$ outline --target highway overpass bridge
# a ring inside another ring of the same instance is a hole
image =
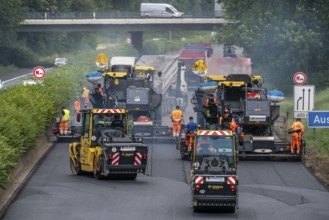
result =
[[[201,30],[199,31],[211,30],[215,27],[220,27],[227,22],[222,18],[147,18],[121,18],[99,19],[92,18],[88,19],[50,19],[47,18],[43,19],[26,19],[19,25],[17,31],[22,32],[59,32],[63,31],[67,32],[84,31],[111,31],[130,32],[132,43],[138,51],[142,51],[143,43],[143,32],[150,31],[192,31]]]

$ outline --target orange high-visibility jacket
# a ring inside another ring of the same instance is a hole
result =
[[[180,110],[177,109],[171,112],[173,113],[170,114],[170,118],[171,117],[173,121],[180,122],[184,116],[183,112]]]
[[[75,106],[76,113],[79,113],[80,109],[80,103],[77,99],[74,103],[74,108]]]
[[[294,122],[291,128],[295,130],[296,130],[300,129],[302,133],[303,131],[304,133],[304,127],[302,123],[298,121],[296,122]]]

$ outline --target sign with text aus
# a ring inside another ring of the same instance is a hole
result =
[[[312,112],[308,112],[307,122],[307,126],[310,128],[329,128],[329,111],[310,111]]]
[[[294,86],[294,118],[307,118],[307,116],[308,112],[313,110],[314,108],[314,94],[315,86],[313,85],[304,85],[302,86]]]

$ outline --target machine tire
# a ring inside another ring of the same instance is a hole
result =
[[[112,174],[108,176],[110,178],[108,179],[115,180],[135,180],[137,177],[137,173],[133,173],[135,174]]]
[[[229,207],[225,210],[229,213],[235,213],[236,208],[233,206],[234,207]]]
[[[135,174],[128,174],[126,175],[126,179],[131,180],[135,180],[137,177],[137,173],[133,173]]]
[[[97,159],[95,156],[93,163],[93,175],[95,179],[99,180],[103,179],[101,167],[99,162],[98,164],[96,163]],[[98,161],[101,161],[101,158],[98,158]]]
[[[184,143],[181,143],[180,148],[180,152],[182,160],[188,160],[188,155],[187,157],[184,153]]]
[[[79,159],[79,153],[77,159],[76,163],[75,164],[73,160],[70,156],[70,168],[73,175],[80,175],[82,173],[81,168],[80,159],[79,161],[80,157]]]
[[[203,210],[203,208],[199,206],[193,206],[193,211],[196,213],[204,211]]]

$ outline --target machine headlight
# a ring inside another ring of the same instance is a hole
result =
[[[96,136],[92,136],[91,140],[94,141],[96,141]]]
[[[200,165],[199,162],[195,162],[194,165],[195,168],[198,169]]]

